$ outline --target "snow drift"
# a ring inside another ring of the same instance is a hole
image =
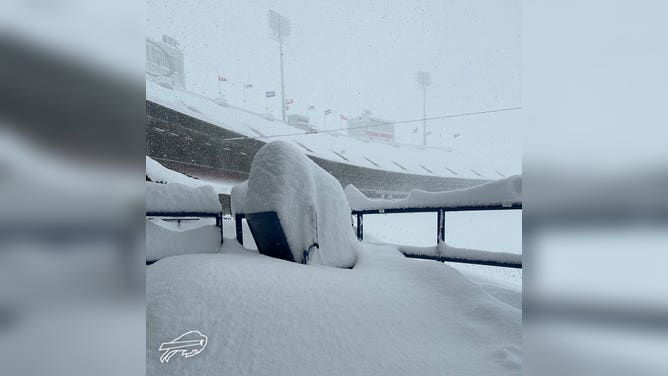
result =
[[[232,186],[235,182],[220,180],[219,179],[211,180],[200,178],[196,178],[188,176],[168,168],[164,166],[149,156],[146,156],[146,168],[145,172],[147,177],[153,182],[164,183],[177,183],[194,187],[198,187],[208,185],[212,186],[216,193],[229,194]]]
[[[346,198],[351,208],[355,210],[365,210],[399,208],[455,207],[460,206],[482,206],[498,204],[509,205],[522,203],[522,175],[516,175],[494,181],[469,188],[440,192],[428,192],[420,190],[411,190],[407,198],[398,200],[372,199],[368,198],[352,185],[348,185],[345,189]]]
[[[175,213],[222,213],[222,208],[218,196],[211,186],[191,187],[178,183],[165,184],[146,182],[146,212],[152,212]]]
[[[339,267],[350,267],[355,264],[359,243],[352,229],[350,210],[342,188],[338,181],[289,143],[282,141],[275,141],[264,146],[257,152],[252,163],[248,184],[246,202],[246,214],[249,221],[253,213],[275,212],[283,230],[294,261],[301,263],[318,264]],[[257,246],[261,249],[256,232],[251,225]],[[268,250],[260,249],[263,254]]]
[[[436,262],[408,259],[392,248],[362,244],[354,269],[306,267],[244,250],[235,242],[225,242],[222,253],[210,255],[187,255],[167,258],[147,269],[147,336],[146,347],[148,375],[465,375],[521,375],[521,310],[493,297],[448,265]],[[192,358],[175,358],[168,364],[160,363],[159,345],[191,330],[199,330],[209,338],[206,350]]]

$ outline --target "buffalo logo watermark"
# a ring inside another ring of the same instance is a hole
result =
[[[185,333],[171,341],[162,343],[159,348],[159,351],[164,351],[160,358],[160,363],[167,363],[174,355],[179,354],[186,358],[192,357],[203,351],[207,344],[207,336],[198,331],[190,331]]]

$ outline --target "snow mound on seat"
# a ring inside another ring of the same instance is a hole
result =
[[[231,208],[232,215],[241,214],[246,214],[247,201],[248,181],[245,181],[241,183],[233,186],[231,190],[230,196]]]
[[[222,208],[218,196],[211,186],[191,187],[177,183],[163,184],[150,182],[146,182],[146,211],[151,212],[174,213],[187,213],[191,212],[206,213],[218,213],[222,212]]]
[[[252,163],[248,185],[246,205],[247,213],[276,212],[296,262],[304,263],[304,251],[309,249],[315,243],[319,243],[319,249],[311,248],[308,263],[340,267],[350,267],[355,264],[359,243],[353,232],[349,207],[342,188],[338,181],[292,145],[283,141],[276,141],[263,146],[257,153]]]

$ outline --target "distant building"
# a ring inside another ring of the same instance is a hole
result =
[[[395,133],[395,128],[392,121],[371,117],[371,111],[366,111],[360,116],[348,119],[347,124],[347,134],[354,137],[358,138],[376,140],[380,140],[388,142],[394,141]]]
[[[157,41],[150,38],[146,38],[146,74],[148,78],[163,86],[170,88],[177,87],[185,90],[185,81],[183,57],[183,52],[179,45],[178,41],[166,35],[162,35],[162,41]]]
[[[296,127],[310,132],[315,130],[309,123],[309,117],[305,115],[297,114],[291,114],[287,116],[288,122],[288,124]]]

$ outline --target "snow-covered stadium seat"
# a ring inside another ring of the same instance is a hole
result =
[[[146,182],[146,216],[153,219],[146,219],[146,263],[150,264],[165,257],[183,254],[202,253],[213,253],[218,251],[223,239],[222,228],[222,208],[218,196],[211,186],[192,187],[176,183],[165,184]],[[183,228],[158,218],[184,218],[215,217],[215,225],[199,225]]]
[[[300,263],[325,265],[337,267],[352,267],[356,262],[359,244],[354,234],[351,224],[350,210],[340,183],[295,147],[285,141],[275,141],[264,146],[259,150],[252,162],[245,205],[245,215],[259,251],[264,254]]]

